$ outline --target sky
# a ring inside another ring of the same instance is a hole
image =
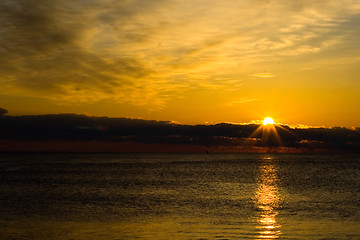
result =
[[[360,127],[360,80],[360,2],[356,0],[291,1],[285,0],[75,0],[1,0],[0,7],[0,107],[7,110],[9,115],[27,115],[73,113],[94,116],[120,117],[172,121],[183,124],[213,124],[221,122],[244,123],[270,116],[279,123],[329,127],[333,126]]]

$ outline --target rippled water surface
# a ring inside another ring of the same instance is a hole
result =
[[[321,155],[285,154],[1,154],[0,159],[0,239],[212,239],[360,239],[360,155]]]

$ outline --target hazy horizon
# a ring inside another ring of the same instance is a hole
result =
[[[97,117],[75,114],[59,114],[14,116],[3,114],[0,118],[0,151],[29,152],[33,151],[52,152],[56,151],[83,152],[222,152],[300,152],[309,153],[313,152],[326,153],[349,153],[360,152],[360,128],[330,127],[332,128],[303,126],[294,127],[274,122],[271,118],[256,122],[244,124],[225,123],[189,125],[166,121],[123,118]]]

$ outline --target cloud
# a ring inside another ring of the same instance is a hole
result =
[[[6,109],[0,108],[0,115],[4,115],[5,114],[9,112],[6,110]]]
[[[139,105],[147,103],[152,104],[162,98],[160,93],[152,93],[157,89],[161,89],[161,83],[152,80],[151,74],[155,73],[150,68],[134,57],[121,54],[110,58],[103,55],[91,47],[99,30],[98,25],[98,7],[102,8],[102,3],[98,1],[75,2],[71,1],[40,1],[32,2],[20,0],[16,1],[1,1],[0,6],[0,13],[2,32],[0,40],[1,54],[0,68],[3,74],[4,91],[28,95],[38,95],[58,101],[73,102],[92,102],[107,99]]]
[[[175,98],[186,89],[194,89],[232,91],[231,85],[241,86],[241,82],[252,72],[256,64],[269,64],[275,61],[284,61],[288,58],[318,53],[344,44],[350,31],[355,31],[356,26],[353,17],[360,12],[360,4],[355,1],[347,0],[341,1],[329,0],[319,3],[312,1],[287,1],[283,0],[263,1],[226,1],[204,0],[186,1],[164,0],[157,1],[135,0],[118,1],[114,0],[97,0],[85,1],[55,0],[51,1],[3,0],[0,4],[0,63],[2,91],[7,93],[45,97],[59,102],[82,103],[99,101],[105,99],[117,102],[145,106],[164,107],[170,99]],[[257,73],[250,75],[256,77],[274,77],[272,73]],[[345,24],[347,29],[341,30]]]
[[[271,78],[275,76],[274,74],[270,73],[257,73],[249,75],[253,77],[266,78]]]
[[[360,151],[360,129],[349,129],[340,127],[328,128],[293,128],[283,125],[275,126],[277,134],[273,131],[265,133],[261,129],[261,124],[235,124],[223,123],[211,125],[184,125],[171,122],[123,118],[89,117],[84,115],[66,114],[54,115],[12,116],[1,116],[0,121],[1,139],[15,141],[86,141],[129,142],[145,144],[168,144],[210,147],[233,147],[241,149],[248,147],[263,147],[292,148],[300,150],[330,152],[334,151],[353,152]],[[267,135],[265,140],[263,134]]]

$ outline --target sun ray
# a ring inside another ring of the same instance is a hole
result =
[[[273,125],[271,125],[271,131],[275,133],[274,136],[276,139],[279,145],[280,146],[284,145],[283,144],[282,140],[276,129],[277,128]]]
[[[253,131],[249,137],[249,138],[253,138],[259,136],[257,135],[261,134],[261,137],[259,141],[260,145],[263,146],[267,147],[276,145],[277,146],[282,146],[283,142],[280,136],[277,131],[275,126],[278,126],[271,117],[266,117],[254,132]],[[276,141],[274,142],[270,142],[268,141],[272,139]]]

